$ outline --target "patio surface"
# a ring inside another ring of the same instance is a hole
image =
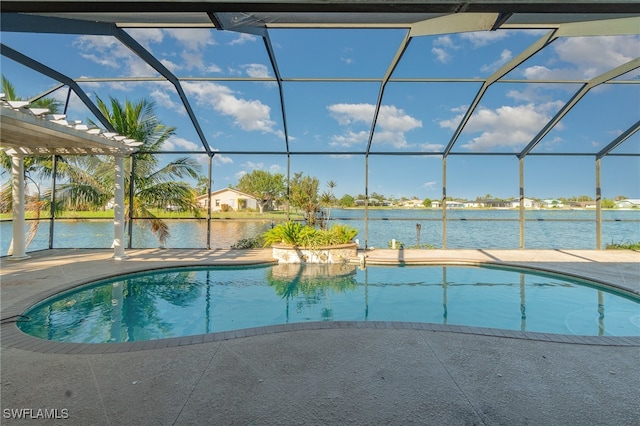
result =
[[[227,425],[315,424],[552,425],[582,424],[619,425],[640,424],[638,385],[640,378],[640,337],[579,337],[442,325],[386,322],[331,322],[283,325],[146,342],[85,345],[45,341],[20,333],[13,322],[2,322],[0,368],[2,424],[34,424],[34,419],[15,420],[17,413],[32,417],[54,414],[61,418],[44,423],[108,425],[127,424],[204,424]],[[127,260],[113,260],[109,250],[55,250],[32,253],[30,259],[19,261],[0,258],[2,320],[18,314],[42,298],[91,280],[132,271],[180,265],[232,264],[272,262],[270,250],[129,250]],[[491,263],[531,267],[588,278],[640,295],[640,253],[628,251],[554,250],[435,250],[421,251],[376,250],[367,252],[366,263]]]

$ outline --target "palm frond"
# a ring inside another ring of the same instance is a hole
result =
[[[6,99],[9,100],[21,100],[21,98],[17,96],[15,87],[3,74],[1,78],[2,80],[2,91],[4,94]]]
[[[199,163],[195,160],[187,157],[181,157],[169,163],[162,168],[148,176],[147,179],[151,182],[156,183],[170,181],[174,180],[174,178],[182,178],[186,176],[196,179],[200,176],[200,172],[201,168]]]

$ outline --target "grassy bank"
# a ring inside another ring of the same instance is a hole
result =
[[[287,214],[283,211],[275,211],[265,212],[262,215],[258,212],[238,211],[232,212],[212,212],[211,219],[244,219],[267,220],[282,221],[287,220]],[[86,219],[114,219],[114,214],[113,210],[106,210],[102,211],[64,211],[57,214],[55,219],[75,219],[79,220]],[[156,217],[164,219],[193,219],[194,217],[190,212],[174,212],[161,209],[151,209],[151,211]],[[12,214],[10,213],[0,213],[0,220],[12,220]],[[25,212],[26,219],[33,219],[37,218],[36,212]],[[50,219],[49,212],[41,212],[40,217],[41,220]],[[291,219],[303,219],[300,214],[291,213]],[[207,216],[207,212],[202,210],[199,219],[205,219]]]

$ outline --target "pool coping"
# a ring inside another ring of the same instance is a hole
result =
[[[236,259],[232,261],[217,261],[212,263],[188,262],[177,265],[152,265],[141,263],[124,272],[114,272],[77,280],[69,283],[56,285],[51,288],[30,295],[19,300],[7,309],[3,309],[2,322],[0,326],[0,346],[44,353],[69,354],[99,354],[121,352],[130,352],[198,344],[277,333],[330,329],[384,329],[428,331],[479,335],[493,337],[570,344],[608,346],[640,346],[640,336],[592,336],[570,335],[445,324],[390,321],[328,321],[281,324],[194,335],[134,342],[94,343],[74,343],[45,340],[26,334],[19,329],[16,322],[21,314],[34,305],[49,297],[85,284],[121,275],[169,268],[218,266],[222,267],[245,266],[266,266],[277,263],[275,260],[262,260],[244,261]],[[567,276],[592,282],[633,295],[639,295],[632,289],[589,277],[548,268],[533,267],[522,262],[487,261],[438,258],[405,262],[394,262],[386,259],[380,260],[368,259],[367,263],[374,265],[449,265],[480,266],[485,265],[528,270]]]
[[[456,325],[411,322],[385,321],[317,321],[264,326],[211,333],[134,342],[94,343],[81,343],[59,342],[42,339],[26,334],[19,330],[15,323],[3,324],[2,331],[2,346],[42,353],[71,354],[100,354],[120,352],[132,352],[223,341],[234,339],[279,333],[289,333],[302,331],[336,329],[376,329],[409,330],[466,334],[512,339],[521,339],[542,342],[598,346],[619,346],[640,347],[640,336],[596,336],[566,335],[538,332],[534,332]]]

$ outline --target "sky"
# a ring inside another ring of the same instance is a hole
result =
[[[281,75],[285,79],[372,78],[372,82],[334,81],[284,81],[283,88],[289,142],[291,175],[299,171],[319,178],[323,191],[330,180],[336,182],[335,195],[364,194],[366,181],[370,192],[397,198],[442,198],[443,166],[441,154],[482,84],[472,79],[486,78],[545,34],[545,30],[506,30],[414,37],[391,77],[397,80],[386,85],[368,160],[368,177],[364,156],[349,154],[366,150],[380,83],[407,32],[401,29],[269,29],[269,34]],[[217,153],[213,159],[214,190],[236,184],[241,176],[257,168],[287,175],[287,156],[267,153],[287,150],[278,87],[274,81],[250,81],[246,79],[275,76],[262,39],[253,35],[206,29],[127,29],[125,30],[178,77],[201,126],[207,143]],[[640,56],[640,36],[560,38],[504,76],[510,82],[498,82],[489,87],[446,160],[447,196],[470,199],[487,195],[503,198],[519,196],[519,163],[516,156],[587,80]],[[530,155],[524,161],[525,197],[553,198],[595,194],[596,173],[594,156],[572,155],[597,152],[640,119],[640,84],[605,84],[591,90],[533,149],[532,154],[562,153],[566,156]],[[112,37],[13,33],[3,32],[1,42],[72,78],[160,77],[158,73]],[[177,130],[163,148],[168,151],[188,151],[201,165],[206,176],[208,160],[202,144],[173,85],[161,79],[131,82],[95,81],[79,83],[90,98],[153,99],[159,121]],[[613,156],[602,159],[602,194],[606,199],[620,195],[640,199],[640,157]],[[51,89],[58,83],[2,56],[1,70],[22,97],[31,97]],[[95,119],[77,97],[71,96],[67,117],[86,121]],[[612,152],[640,154],[640,131]],[[638,70],[616,80],[639,80]],[[67,89],[50,94],[64,101]],[[445,78],[468,79],[461,82],[443,82]],[[562,83],[541,83],[539,80],[566,80]],[[430,82],[408,81],[421,78],[437,79]],[[161,157],[167,162],[176,156],[167,154]],[[202,81],[202,77],[214,77],[220,80]],[[424,155],[394,155],[406,152]],[[243,77],[242,81],[223,80]]]

